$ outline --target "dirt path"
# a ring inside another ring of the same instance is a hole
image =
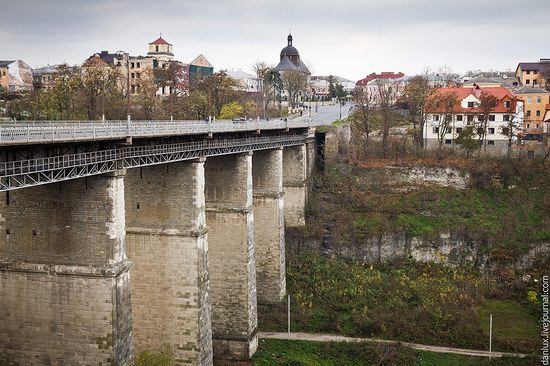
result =
[[[302,333],[296,332],[298,333],[290,333],[290,340],[299,340],[323,342],[335,341],[338,342],[373,342],[394,344],[399,343],[414,349],[439,353],[448,353],[459,354],[468,356],[489,357],[489,351],[463,349],[439,346],[425,345],[413,343],[388,340],[384,340],[369,338],[356,338],[334,335],[324,334]],[[258,338],[281,339],[285,340],[289,339],[287,333],[266,332],[260,332]],[[526,357],[527,354],[499,352],[492,352],[491,357]]]

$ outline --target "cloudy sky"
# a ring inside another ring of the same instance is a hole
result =
[[[156,39],[160,33],[172,44],[176,59],[188,62],[202,52],[217,69],[239,68],[250,71],[252,63],[259,61],[276,64],[290,28],[302,58],[317,75],[333,74],[356,80],[371,72],[400,71],[410,74],[422,72],[427,66],[433,69],[446,65],[459,73],[472,69],[514,70],[519,61],[535,61],[542,57],[550,57],[550,0],[272,0],[87,0],[2,0],[0,11],[0,59],[22,59],[33,67],[64,62],[72,64],[80,63],[94,52],[124,50],[133,55],[146,54],[148,43]]]

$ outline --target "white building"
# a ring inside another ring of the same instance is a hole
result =
[[[240,90],[246,92],[255,93],[259,91],[259,82],[256,76],[250,73],[245,72],[241,69],[229,69],[225,72],[229,77],[236,81]]]
[[[437,147],[441,141],[442,146],[454,147],[457,136],[467,127],[472,127],[477,137],[483,134],[485,112],[480,107],[482,92],[496,97],[496,105],[490,110],[486,126],[485,137],[487,147],[501,152],[506,151],[510,132],[513,136],[512,140],[515,142],[522,129],[523,123],[523,101],[515,96],[507,89],[502,87],[476,88],[443,88],[437,89],[435,94],[425,112],[427,118],[423,133],[427,147]],[[456,95],[456,103],[452,105],[445,105],[445,97],[453,94]],[[442,128],[446,130],[443,134]]]

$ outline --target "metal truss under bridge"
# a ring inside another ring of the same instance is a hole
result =
[[[112,172],[119,169],[140,167],[214,156],[297,145],[307,142],[308,138],[307,134],[287,134],[272,136],[200,141],[144,146],[130,146],[113,149],[50,157],[0,163],[0,191],[6,191],[63,181]]]

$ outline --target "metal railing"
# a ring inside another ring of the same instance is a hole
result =
[[[148,137],[156,137],[215,133],[303,128],[318,126],[327,123],[314,121],[310,118],[289,119],[234,121],[223,120],[195,121],[184,120],[176,121],[99,121],[95,122],[85,121],[33,121],[0,123],[0,146],[5,145],[36,143],[63,142],[114,139]]]

